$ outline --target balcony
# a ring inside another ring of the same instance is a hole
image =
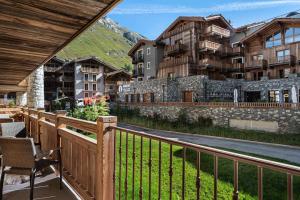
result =
[[[187,50],[188,46],[184,44],[179,44],[178,42],[178,44],[166,46],[165,49],[165,56],[175,56],[179,54],[185,53]]]
[[[193,62],[192,58],[188,57],[182,57],[180,58],[174,58],[167,60],[164,61],[160,63],[159,67],[162,69],[162,68],[166,68],[178,66],[188,64],[193,64]]]
[[[199,48],[201,52],[211,51],[215,52],[217,51],[221,51],[222,49],[222,44],[221,44],[207,40],[203,41],[202,40],[199,44]]]
[[[273,57],[269,59],[269,65],[270,67],[274,67],[280,65],[284,65],[295,66],[296,62],[296,57],[292,55],[287,56]]]
[[[182,26],[180,26],[168,32],[163,35],[162,39],[165,39],[181,33],[185,31],[187,31],[195,28],[197,29],[201,27],[197,24],[193,23],[189,23],[187,24],[186,24]]]
[[[224,65],[221,61],[217,60],[213,60],[206,58],[207,59],[203,59],[199,61],[199,65],[203,68],[201,69],[211,69],[222,68],[223,65],[224,67]]]
[[[135,56],[132,58],[132,64],[136,64],[139,63],[144,62],[144,54],[140,54]]]
[[[216,35],[221,37],[228,38],[230,37],[230,30],[226,29],[223,28],[215,25],[210,25],[212,26],[207,27],[206,32],[207,35],[214,36]]]
[[[289,197],[300,194],[297,190],[293,190],[293,185],[298,183],[297,179],[300,173],[300,167],[291,165],[218,149],[176,139],[124,128],[117,125],[117,118],[110,116],[103,117],[99,116],[97,122],[92,122],[68,117],[62,112],[56,114],[30,109],[23,109],[20,114],[24,119],[27,131],[36,142],[41,142],[42,147],[54,147],[62,149],[63,171],[65,182],[79,194],[82,199],[125,199],[128,194],[133,195],[137,200],[138,197],[151,199],[157,196],[162,199],[161,193],[166,196],[177,195],[182,199],[190,197],[195,199],[200,198],[201,190],[201,185],[205,185],[211,192],[211,198],[216,197],[222,192],[218,189],[219,181],[224,185],[229,184],[226,197],[236,199],[246,194],[254,198],[263,199],[263,190],[271,188],[264,186],[276,181],[281,180],[286,185],[272,187],[272,192],[279,193],[285,191],[285,195]],[[189,103],[167,102],[157,104],[163,106],[183,106],[244,108],[255,107],[263,108],[282,107],[284,104],[260,103],[207,102]],[[55,199],[75,199],[66,185],[62,191],[55,189],[55,183],[45,182],[49,186],[35,187],[35,199],[48,199],[44,196],[36,196],[43,192],[49,191],[48,195]],[[18,191],[16,186],[11,194],[5,194],[3,198],[12,197],[12,199],[24,199],[24,195],[28,195],[28,190]],[[253,177],[252,183],[258,190],[250,193],[247,189],[249,177]],[[191,195],[188,190],[198,191]],[[154,189],[151,185],[157,185],[158,191]],[[89,132],[89,136],[83,135],[82,132]],[[279,175],[270,175],[269,170]],[[210,159],[200,159],[203,155]],[[227,166],[228,170],[222,168],[218,166]],[[196,175],[189,178],[188,174]],[[167,185],[160,184],[167,181]],[[268,195],[267,199],[274,199]],[[271,192],[265,191],[264,195]],[[174,175],[180,172],[180,176]],[[56,179],[54,173],[52,179]],[[224,161],[229,164],[223,165]],[[131,181],[133,176],[137,177]],[[190,188],[185,187],[187,184]]]
[[[81,67],[81,72],[84,73],[92,73],[99,74],[100,72],[100,71],[99,67],[95,68],[91,67]]]
[[[233,72],[239,72],[243,73],[244,71],[244,63],[234,63],[230,66],[232,66],[231,69]]]
[[[247,62],[246,63],[245,68],[246,70],[257,69],[267,69],[268,65],[268,64],[267,60],[263,59],[264,60],[254,60]]]
[[[62,66],[58,67],[48,66],[44,66],[44,70],[45,72],[49,72],[53,73],[58,71],[62,69]]]

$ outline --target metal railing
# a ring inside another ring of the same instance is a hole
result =
[[[173,196],[173,184],[174,176],[180,176],[179,174],[174,174],[174,156],[173,147],[177,147],[181,148],[183,153],[182,158],[181,173],[181,193],[178,192],[178,183],[176,188],[177,196],[183,199],[187,198],[192,199],[200,199],[202,181],[200,168],[201,164],[201,155],[204,153],[213,156],[213,199],[218,200],[218,189],[219,159],[227,159],[233,161],[233,189],[232,194],[227,194],[232,196],[233,200],[239,200],[239,164],[248,164],[257,167],[257,195],[259,200],[263,200],[263,174],[265,169],[269,169],[286,174],[287,182],[287,200],[293,200],[293,176],[300,176],[300,167],[280,163],[254,157],[217,149],[209,147],[176,140],[123,128],[116,126],[109,126],[114,130],[115,140],[115,146],[119,148],[114,150],[115,163],[119,163],[115,168],[115,177],[118,176],[115,180],[115,187],[118,194],[115,198],[120,200],[123,199],[128,199],[129,193],[134,200],[136,188],[134,187],[138,187],[138,193],[139,199],[162,199],[162,193],[166,199],[166,192],[171,200]],[[196,158],[194,161],[196,168],[196,175],[195,180],[191,180],[191,177],[187,177],[186,167],[187,157],[187,150],[192,150],[196,152]],[[162,180],[162,167],[162,162],[169,162],[168,173],[168,191],[162,191],[162,181],[166,184],[166,180]],[[187,181],[193,181],[196,192],[195,197],[188,196],[185,185]],[[162,158],[162,146],[166,144],[169,148],[169,157]],[[153,165],[153,151],[158,151],[158,165]],[[151,186],[157,185],[157,194],[152,193]],[[151,174],[155,171],[159,173],[157,179],[152,178]],[[154,149],[153,144],[154,142],[158,143],[158,149]],[[148,177],[147,184],[143,179],[144,175]],[[140,157],[140,163],[136,162],[136,157]],[[145,191],[144,186],[147,185],[149,191]],[[131,140],[129,146],[129,135],[132,135]],[[133,159],[129,167],[129,158]],[[147,168],[142,164],[147,161]],[[143,196],[145,192],[149,195],[147,197]],[[146,141],[149,145],[144,145]],[[128,185],[130,181],[133,185]],[[135,147],[139,144],[139,148]],[[132,177],[132,181],[128,180]],[[125,144],[123,143],[125,139]]]

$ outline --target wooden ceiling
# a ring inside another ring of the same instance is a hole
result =
[[[17,85],[39,66],[46,62],[71,41],[117,4],[121,0],[0,0],[0,85]]]

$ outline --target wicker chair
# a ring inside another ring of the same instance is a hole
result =
[[[34,181],[36,172],[43,170],[51,165],[55,165],[59,164],[60,176],[60,188],[62,188],[62,165],[61,158],[60,149],[52,150],[49,152],[38,156],[35,147],[34,142],[32,138],[22,138],[4,137],[0,137],[0,145],[1,151],[3,158],[2,170],[0,184],[0,200],[2,200],[3,192],[3,186],[5,174],[28,175],[30,176],[30,200],[33,200]],[[54,155],[53,155],[55,151],[57,154],[57,159],[53,159]]]

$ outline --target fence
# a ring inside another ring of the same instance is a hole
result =
[[[174,106],[185,107],[183,106],[189,107],[193,107],[197,106],[202,107],[222,107],[249,108],[277,108],[294,109],[298,109],[300,108],[300,104],[298,103],[295,104],[291,103],[274,103],[254,102],[240,102],[236,103],[232,102],[156,102],[152,103],[142,102],[139,103],[135,102],[132,102],[128,103],[121,103],[124,105],[135,105],[150,106],[154,105],[163,106]]]
[[[162,199],[162,196],[172,199],[174,191],[174,176],[179,175],[174,173],[173,165],[174,159],[173,148],[178,147],[182,150],[181,181],[181,192],[179,196],[183,199],[187,198],[200,199],[202,181],[200,176],[201,156],[204,154],[209,154],[213,156],[213,199],[217,200],[218,196],[218,188],[219,160],[224,158],[232,161],[233,169],[233,191],[227,195],[232,195],[234,200],[239,200],[239,165],[243,163],[254,165],[257,169],[257,195],[259,200],[263,200],[263,190],[264,170],[269,169],[286,174],[287,199],[292,200],[294,192],[293,187],[293,177],[300,175],[300,168],[295,166],[289,165],[230,152],[213,148],[175,140],[118,127],[116,117],[101,117],[95,122],[91,122],[67,117],[64,112],[59,112],[55,114],[42,111],[44,110],[23,109],[24,120],[29,133],[38,142],[41,144],[43,150],[62,147],[63,173],[64,177],[83,199],[99,199],[103,200],[116,199],[128,199],[130,191],[133,200],[137,192],[139,199]],[[195,166],[196,170],[196,178],[194,181],[195,197],[187,196],[185,183],[191,180],[186,170],[187,156],[187,150],[192,150],[196,152]],[[162,163],[168,162],[168,177],[162,176]],[[132,185],[129,185],[129,158],[132,158],[131,166],[133,170],[131,170]],[[168,157],[162,158],[163,148],[166,144],[169,148]],[[152,162],[154,153],[158,153],[159,157],[157,167]],[[162,190],[163,182],[168,182],[168,191]],[[151,177],[154,171],[158,171],[158,177]],[[157,193],[151,192],[154,186],[157,186]],[[132,147],[129,143],[129,135],[132,139]],[[154,148],[154,142],[158,143],[158,148]],[[144,187],[147,184],[147,197]],[[139,156],[139,163],[135,161],[137,156]],[[144,178],[147,171],[147,182]],[[125,158],[121,157],[125,152]],[[135,170],[139,165],[139,171]],[[147,162],[146,167],[142,164]],[[91,136],[97,138],[92,140]],[[90,136],[86,136],[87,132]]]

